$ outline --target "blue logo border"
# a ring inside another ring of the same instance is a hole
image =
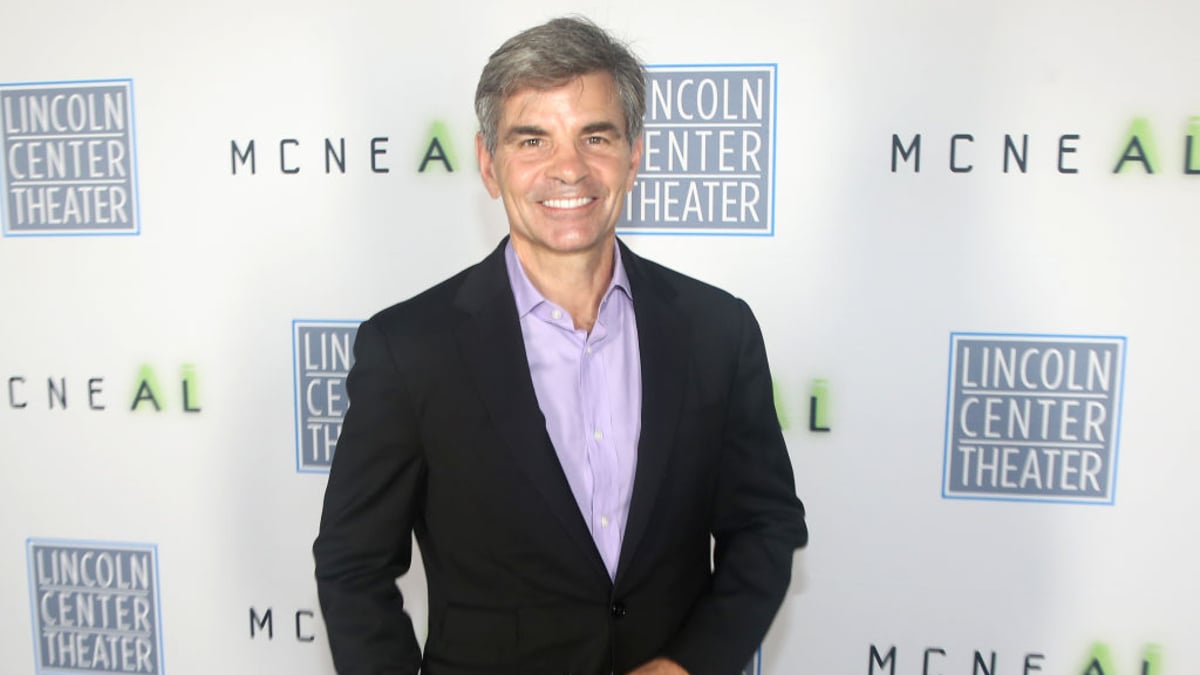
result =
[[[149,550],[154,564],[154,581],[158,663],[159,675],[165,675],[166,671],[163,647],[163,624],[161,582],[162,575],[157,544],[146,543],[91,540],[80,540],[28,537],[26,541],[27,569],[30,594],[31,628],[36,672],[54,675],[79,675],[79,673],[100,673],[104,671],[73,669],[47,669],[42,667],[40,644],[38,637],[37,588],[32,549],[34,545],[125,549],[143,551]]]
[[[692,63],[694,64],[646,64],[647,71],[675,69],[720,69],[731,70],[755,68],[771,70],[772,86],[771,132],[770,185],[771,192],[770,207],[770,227],[762,231],[750,231],[712,228],[702,230],[693,228],[689,229],[616,228],[617,234],[623,236],[639,235],[656,236],[677,236],[754,237],[774,237],[776,226],[776,198],[778,122],[778,92],[779,84],[777,63],[735,63],[713,64]]]
[[[941,486],[943,499],[954,500],[1072,504],[1095,506],[1114,506],[1116,498],[1120,450],[1120,436],[1123,414],[1125,378],[1128,358],[1127,337],[1118,335],[1079,335],[1006,332],[950,332],[948,364],[947,368],[946,419]],[[1092,340],[1107,340],[1120,343],[1121,350],[1120,379],[1116,388],[1117,415],[1114,424],[1114,433],[1110,492],[1108,500],[986,495],[954,494],[947,492],[952,432],[952,401],[954,381],[955,348],[959,337],[1016,339],[1069,340],[1083,341]]]
[[[7,178],[5,171],[6,161],[0,161],[0,190],[2,190],[4,208],[0,209],[0,234],[5,238],[83,237],[127,237],[140,235],[142,223],[140,209],[140,177],[138,165],[138,155],[136,109],[136,101],[133,78],[109,78],[105,79],[46,81],[0,83],[0,89],[27,87],[50,87],[60,85],[125,83],[128,87],[130,100],[129,107],[130,125],[132,179],[135,226],[132,230],[41,231],[37,232],[11,232],[6,220],[8,191]]]
[[[302,460],[302,434],[301,423],[302,417],[301,409],[302,403],[299,391],[300,368],[298,354],[298,336],[297,329],[302,326],[358,326],[363,322],[358,320],[313,319],[293,319],[291,323],[293,384],[294,400],[295,463],[297,473],[316,474],[329,474],[329,468],[312,468],[304,466]]]

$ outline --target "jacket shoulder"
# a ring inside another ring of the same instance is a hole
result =
[[[367,320],[384,333],[390,335],[412,335],[444,328],[455,322],[455,317],[461,316],[462,312],[455,307],[455,300],[465,280],[478,265],[467,268],[408,299],[396,303],[379,311]]]
[[[672,304],[693,317],[708,317],[719,318],[739,313],[745,305],[744,301],[723,289],[647,259],[638,257],[636,264],[641,267],[640,273],[644,276],[646,283],[671,301]]]

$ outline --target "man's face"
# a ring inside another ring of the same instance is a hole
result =
[[[542,90],[530,88],[520,90],[502,103],[495,153],[490,155],[477,137],[477,153],[484,183],[491,197],[502,197],[515,246],[520,250],[536,249],[534,254],[587,252],[610,248],[626,193],[632,189],[643,146],[640,137],[632,143],[625,136],[625,119],[612,76],[605,72],[584,75],[556,88]]]

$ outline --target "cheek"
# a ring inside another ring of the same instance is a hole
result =
[[[632,171],[628,174],[624,187],[624,192],[629,193],[633,188],[634,184],[636,180],[636,173]]]
[[[504,191],[509,193],[522,194],[528,193],[535,182],[536,172],[525,162],[512,161],[505,164],[500,174],[503,178]]]

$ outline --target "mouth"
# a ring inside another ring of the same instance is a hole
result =
[[[596,200],[594,197],[576,197],[578,198],[560,199],[549,199],[541,201],[542,205],[552,209],[573,209],[585,206]]]

